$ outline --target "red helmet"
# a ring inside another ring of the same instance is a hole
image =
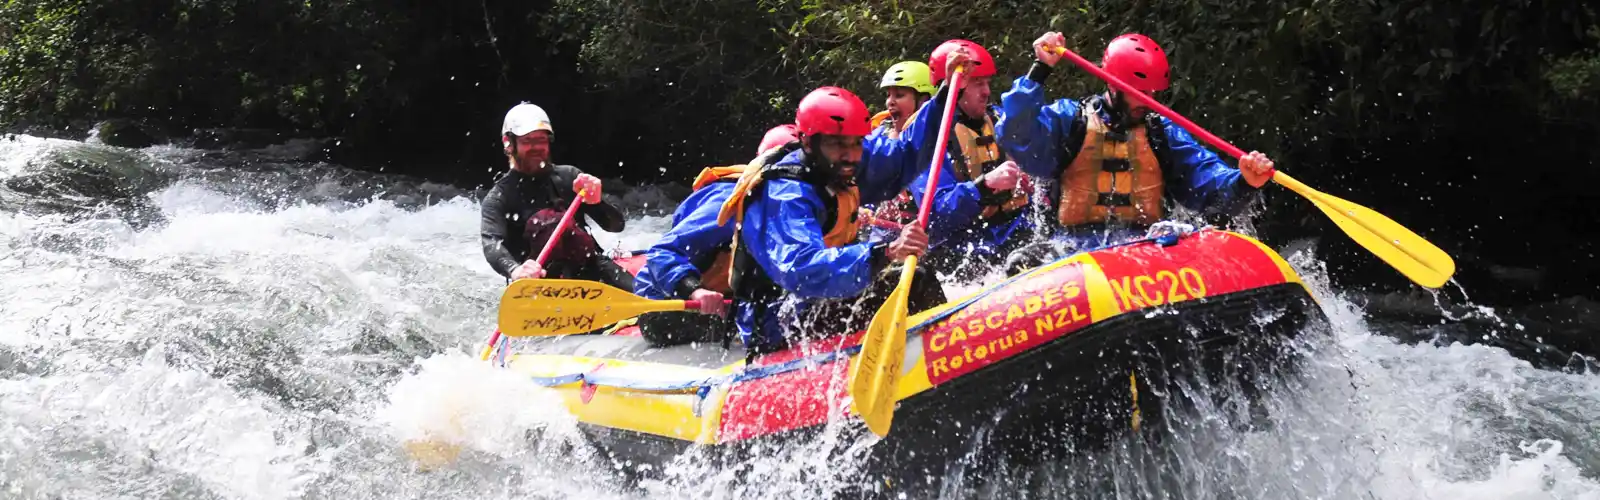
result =
[[[827,135],[863,136],[870,134],[869,113],[864,103],[853,93],[845,89],[832,86],[824,86],[813,91],[803,98],[798,105],[795,125],[798,132],[807,136],[822,134]]]
[[[945,65],[947,54],[953,51],[958,47],[965,47],[972,53],[974,57],[967,70],[967,77],[982,77],[996,75],[996,68],[994,62],[988,51],[982,45],[963,39],[955,39],[944,42],[933,51],[929,61],[931,72],[932,81],[936,85],[943,81],[947,76]]]
[[[1148,37],[1135,33],[1129,33],[1117,37],[1108,44],[1102,62],[1102,69],[1139,90],[1147,92],[1164,90],[1168,88],[1170,81],[1169,64],[1165,53],[1157,43]]]
[[[758,147],[757,156],[773,147],[780,146],[797,140],[797,130],[795,125],[791,124],[784,124],[773,128],[766,132],[761,141]]]

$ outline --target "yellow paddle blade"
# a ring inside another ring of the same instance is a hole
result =
[[[588,332],[648,312],[685,310],[685,300],[653,300],[642,298],[607,284],[581,280],[551,279],[522,279],[511,283],[502,295],[498,320],[501,333],[512,337],[563,335]]]
[[[449,442],[430,440],[408,440],[403,444],[409,456],[415,461],[422,470],[434,470],[450,464],[463,452],[461,446]]]
[[[854,409],[864,420],[871,431],[880,436],[886,436],[890,428],[894,412],[894,395],[904,360],[908,299],[916,264],[916,256],[910,256],[897,286],[873,318],[863,338],[862,348],[853,365],[850,380],[850,392]]]
[[[1373,253],[1419,285],[1436,289],[1444,285],[1455,272],[1456,267],[1452,258],[1441,249],[1387,217],[1363,206],[1323,193],[1303,184],[1281,171],[1277,171],[1271,178],[1276,182],[1310,200],[1355,241]]]

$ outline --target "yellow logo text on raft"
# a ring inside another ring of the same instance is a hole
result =
[[[1090,324],[1092,315],[1081,264],[1072,263],[1029,278],[986,296],[921,332],[924,341],[929,383],[937,385],[1062,336]]]
[[[1118,303],[1123,311],[1127,311],[1170,304],[1205,297],[1207,290],[1205,281],[1199,271],[1191,267],[1183,267],[1176,270],[1162,269],[1152,272],[1110,279],[1111,287]]]

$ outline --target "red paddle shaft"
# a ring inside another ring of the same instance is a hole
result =
[[[1236,158],[1243,158],[1245,152],[1202,128],[1177,113],[1157,102],[1151,97],[1137,90],[1130,85],[1111,75],[1065,47],[1057,49],[1060,54],[1071,60],[1080,67],[1155,110],[1162,115],[1172,120],[1189,132]]]
[[[939,168],[945,153],[952,119],[957,105],[956,103],[963,75],[962,69],[958,68],[952,73],[945,112],[942,119],[935,151],[930,167],[930,171],[919,213],[917,224],[925,230],[932,207],[934,195],[942,169]]]
[[[559,222],[556,231],[551,237],[537,258],[538,264],[542,267],[544,266],[548,257],[552,252],[555,246],[572,222],[585,195],[585,191],[580,189]]]

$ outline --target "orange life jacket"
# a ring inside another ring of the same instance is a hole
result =
[[[691,190],[696,191],[712,183],[727,180],[738,180],[749,165],[740,165],[736,165],[717,167],[706,167],[699,173],[693,182]]]
[[[916,209],[909,191],[903,191],[893,200],[880,204],[875,212],[867,215],[872,219],[888,221],[902,225],[908,223],[915,218]],[[909,121],[902,121],[889,126],[884,133],[888,138],[898,138]],[[883,125],[886,120],[891,116],[889,110],[879,112],[873,116],[870,123],[874,130]]]
[[[1140,125],[1130,127],[1125,140],[1114,140],[1108,136],[1108,128],[1100,119],[1097,105],[1086,105],[1079,111],[1086,116],[1085,136],[1080,150],[1059,177],[1061,189],[1058,219],[1062,225],[1068,227],[1089,223],[1121,221],[1144,225],[1153,224],[1163,218],[1163,172],[1147,135],[1147,127]]]
[[[952,150],[952,158],[955,175],[960,182],[969,182],[992,170],[1009,159],[998,147],[994,125],[995,119],[991,109],[985,113],[982,133],[973,130],[959,120],[952,129],[960,149],[958,153]],[[990,218],[1000,214],[1010,214],[1028,205],[1029,201],[1027,196],[1021,189],[1012,189],[1012,198],[999,205],[984,206],[980,217]]]

